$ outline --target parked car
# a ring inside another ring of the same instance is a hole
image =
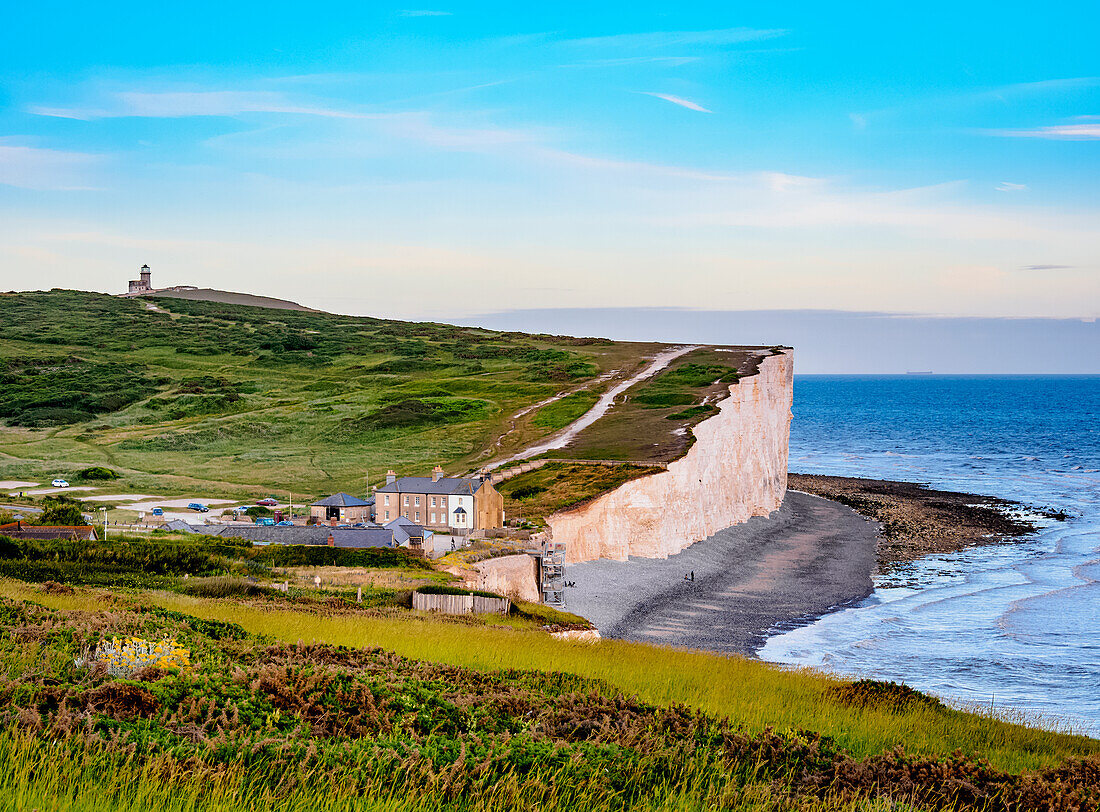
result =
[[[284,527],[293,527],[294,523],[289,520],[285,520],[277,522],[275,526]]]
[[[255,525],[260,526],[275,526],[275,522],[273,518],[269,517],[257,517],[254,521]]]
[[[201,503],[193,502],[188,504],[188,509],[194,510],[194,511],[202,513],[209,512],[209,508]]]
[[[151,511],[152,515],[157,516],[164,516],[164,510],[160,507],[156,507]]]
[[[267,497],[256,501],[255,505],[262,506],[274,506],[278,504],[277,500],[272,497]]]
[[[66,480],[58,478],[53,480],[51,484],[54,487],[65,488],[69,487],[69,483]]]

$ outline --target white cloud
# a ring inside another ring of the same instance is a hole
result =
[[[1072,124],[1056,125],[1020,130],[986,130],[985,134],[1004,137],[1033,138],[1056,140],[1100,140],[1100,122],[1083,122]]]
[[[693,111],[711,113],[712,111],[690,100],[674,95],[655,92],[642,92],[643,94],[658,98]]]
[[[363,114],[313,105],[297,103],[278,92],[205,90],[199,91],[146,92],[142,91],[121,92],[111,95],[108,106],[65,108],[36,106],[29,111],[38,115],[86,120],[125,117],[172,118],[199,116],[215,116],[230,117],[247,113],[274,113],[319,116],[333,118],[362,118]]]
[[[39,148],[16,144],[9,138],[0,138],[0,184],[23,188],[43,190],[66,190],[89,189],[86,172],[98,159],[96,155]]]
[[[998,191],[1005,192],[1016,192],[1029,190],[1027,184],[1020,184],[1004,181],[994,188]]]
[[[628,49],[654,49],[690,45],[726,45],[770,39],[782,36],[788,33],[786,29],[754,29],[741,27],[698,31],[679,31],[620,34],[567,40],[564,44],[582,47],[608,47]]]

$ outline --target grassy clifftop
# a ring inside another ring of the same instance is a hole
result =
[[[405,474],[426,473],[435,463],[457,473],[508,456],[559,430],[584,413],[607,388],[634,375],[666,345],[492,331],[433,323],[417,323],[157,296],[128,299],[72,290],[0,294],[0,478],[49,480],[97,464],[122,472],[119,490],[162,493],[184,489],[206,496],[246,496],[269,491],[310,495],[334,491],[365,492],[391,467]],[[587,458],[667,461],[683,453],[691,442],[688,427],[711,415],[725,385],[755,371],[760,348],[700,348],[677,358],[668,369],[632,387],[615,407],[557,455]]]
[[[435,463],[462,468],[505,431],[511,414],[569,387],[581,386],[612,368],[634,368],[650,348],[646,345],[613,343],[605,340],[489,332],[470,328],[163,298],[129,299],[71,291],[0,295],[0,448],[7,455],[1,475],[47,477],[93,463],[113,466],[127,474],[127,485],[140,489],[196,484],[213,493],[251,486],[321,492],[335,487],[364,490],[392,467],[406,473],[423,471]],[[510,440],[518,443],[551,429],[533,423]]]

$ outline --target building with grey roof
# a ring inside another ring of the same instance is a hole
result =
[[[354,523],[371,521],[371,501],[352,496],[346,493],[341,492],[312,503],[310,507],[310,513],[311,517],[321,522],[328,522],[332,521]]]
[[[375,525],[361,528],[351,527],[332,527],[325,525],[285,527],[273,526],[216,524],[192,525],[182,521],[176,520],[166,523],[166,529],[226,538],[238,538],[261,544],[331,545],[338,547],[356,548],[406,546],[395,543],[395,530]]]
[[[404,518],[432,531],[443,533],[464,534],[472,530],[501,528],[504,521],[503,498],[496,490],[489,477],[445,477],[441,466],[436,466],[430,477],[397,477],[392,470],[387,473],[387,482],[375,492],[375,520],[386,525],[397,518]]]

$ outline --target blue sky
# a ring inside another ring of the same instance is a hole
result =
[[[821,309],[979,316],[1094,318],[1100,314],[1100,68],[1097,3],[755,4],[434,4],[404,7],[365,3],[192,3],[165,11],[166,4],[40,2],[6,8],[0,34],[0,288],[71,286],[115,292],[147,261],[158,284],[190,284],[269,293],[336,311],[438,319],[519,308]]]

